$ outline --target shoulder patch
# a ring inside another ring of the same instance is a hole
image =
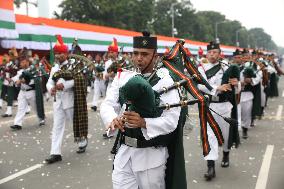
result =
[[[158,69],[156,73],[159,78],[161,79],[165,77],[169,76],[169,71],[165,68],[161,68],[159,69]]]

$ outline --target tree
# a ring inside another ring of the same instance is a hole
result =
[[[190,4],[186,5],[184,5],[180,4],[179,7],[178,11],[179,11],[176,17],[176,21],[175,24],[178,31],[178,35],[177,36],[181,38],[185,38],[193,40],[196,40],[196,35],[195,37],[196,32],[197,31],[195,31],[199,24],[197,21],[197,17],[195,13],[195,11]]]
[[[250,36],[252,36],[252,40],[251,42],[253,46],[251,47],[267,49],[272,50],[276,50],[277,48],[276,44],[273,42],[271,36],[264,32],[265,31],[261,28],[253,28],[249,30]]]
[[[217,12],[211,11],[201,11],[196,13],[200,25],[200,29],[198,35],[198,40],[200,40],[206,42],[210,41],[215,40],[215,23],[220,22],[222,22],[226,20],[224,15],[221,14]],[[219,34],[218,37],[220,36]],[[223,40],[222,41],[223,43]]]
[[[65,0],[58,6],[62,8],[61,16],[55,12],[55,16],[59,19],[69,20],[71,21],[102,25],[107,26],[119,28],[139,31],[143,30],[147,28],[147,24],[152,20],[154,8],[154,0],[131,0],[133,1],[125,0],[121,0],[115,2],[111,0],[86,0],[82,1],[72,0]]]
[[[171,20],[171,4],[178,2],[175,0],[158,0],[155,5],[153,21],[153,30],[156,34],[170,36],[172,35]]]

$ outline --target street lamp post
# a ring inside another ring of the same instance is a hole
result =
[[[215,24],[215,39],[216,43],[220,43],[218,36],[218,26],[219,24],[227,22],[226,19],[225,21],[217,22]]]
[[[176,3],[172,3],[171,6],[170,11],[171,9],[172,24],[172,29],[171,27],[172,31],[171,29],[172,33],[172,37],[173,37],[177,34],[177,30],[174,26],[174,15],[175,11],[174,8],[177,4],[181,4],[180,3],[180,2],[174,2]],[[190,0],[185,0],[181,2],[182,5],[184,5],[190,3]]]
[[[250,35],[248,33],[247,40],[247,48],[250,48]]]
[[[236,30],[236,46],[239,47],[239,42],[238,35],[241,30],[243,30],[243,28],[239,28],[241,29]]]
[[[172,33],[172,37],[174,37],[174,36],[177,32],[177,31],[174,27],[174,6],[178,4],[178,2],[171,4],[171,10],[172,24],[172,31],[171,29]]]
[[[14,0],[14,2],[17,8],[20,8],[20,5],[23,3],[27,4],[26,5],[26,14],[28,17],[29,13],[29,4],[31,4],[35,6],[36,8],[38,5],[38,0],[33,1],[27,0]]]

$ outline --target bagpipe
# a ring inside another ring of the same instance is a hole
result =
[[[96,64],[94,68],[95,73],[95,77],[100,78],[98,79],[103,79],[103,73],[105,70],[104,66],[103,65],[99,63],[100,64]]]
[[[197,99],[184,99],[186,100],[182,100],[178,103],[172,104],[165,103],[167,104],[159,105],[158,108],[164,110],[169,110],[170,108],[179,107],[185,107],[189,105],[192,105],[199,102],[199,100]],[[187,84],[187,80],[183,79],[177,82],[174,82],[174,84],[168,87],[164,87],[160,90],[156,91],[158,95],[160,95],[166,93],[171,90],[176,89],[178,89]],[[225,72],[225,77],[223,77],[222,82],[222,84],[227,83],[229,78],[239,78],[239,70],[237,66],[232,66],[230,69]],[[223,118],[226,122],[236,124],[237,122],[237,121],[231,118],[222,116],[217,112],[212,109],[213,108],[208,107],[209,111],[210,110],[219,116]],[[206,98],[206,102],[207,101],[211,98],[207,95],[205,95],[203,96]]]
[[[17,75],[17,73],[19,69],[18,65],[14,62],[12,61],[9,62],[4,66],[3,71],[4,73],[8,73],[9,74],[9,78],[11,78]],[[6,78],[6,74],[4,74],[4,79]]]
[[[88,69],[93,69],[94,65],[92,61],[86,57],[81,55],[73,54],[69,54],[68,57],[68,62],[66,65],[62,66],[62,68],[53,74],[52,79],[55,83],[61,78],[65,80],[73,80],[74,78],[74,85],[78,86],[80,86],[76,88],[80,88],[82,89],[85,82],[84,74],[85,74],[90,70]],[[54,103],[56,100],[56,95],[54,95]]]
[[[125,47],[121,46],[120,49],[119,53],[117,57],[109,67],[108,66],[107,73],[111,73],[112,72],[116,74],[117,72],[122,70],[123,69],[132,70],[130,69],[134,68],[134,66],[131,62],[130,60],[128,65],[126,58],[123,55],[123,48]]]
[[[153,91],[153,90],[149,83],[144,85],[135,85],[133,81],[136,77],[131,78],[121,89],[126,102],[131,102],[128,109],[133,110],[141,115],[152,116],[156,114],[153,112],[161,112],[161,110],[168,109],[175,107],[182,106],[186,106],[198,103],[199,113],[199,117],[201,129],[201,135],[203,151],[204,156],[208,155],[210,150],[210,146],[208,141],[207,128],[207,122],[212,129],[217,139],[219,145],[222,145],[224,141],[221,130],[219,126],[215,120],[210,110],[208,98],[197,88],[197,84],[201,84],[205,86],[210,90],[214,89],[210,85],[198,70],[196,63],[191,58],[187,56],[184,46],[185,40],[178,40],[172,48],[169,53],[161,57],[161,62],[157,63],[155,69],[147,80],[148,83],[156,73],[159,68],[163,67],[167,68],[169,72],[175,83],[171,86],[165,87],[158,91]],[[174,104],[167,104],[159,105],[159,97],[160,95],[169,91],[181,87],[182,87],[195,98],[191,100],[183,100],[178,103]],[[218,115],[224,118],[224,120],[229,122],[234,121],[229,118],[226,118],[215,112]],[[139,87],[144,86],[140,91],[135,93],[134,89],[137,91]],[[189,75],[184,73],[184,68],[186,69]],[[148,101],[143,100],[147,96],[149,96]],[[146,94],[145,91],[151,91]],[[125,90],[126,87],[129,90]],[[140,96],[142,98],[137,98]]]
[[[66,80],[72,80],[75,76],[79,74],[83,74],[87,72],[89,68],[90,69],[92,69],[94,67],[93,62],[86,57],[81,55],[73,54],[69,54],[68,57],[68,63],[62,67],[63,68],[53,74],[52,81],[53,79],[56,83],[60,78],[62,78]]]
[[[268,64],[268,59],[265,59],[265,57],[260,57],[262,58],[256,57],[244,57],[242,59],[244,63],[248,62],[252,62],[253,63],[251,66],[247,67],[243,65],[242,65],[244,70],[243,73],[244,77],[247,78],[255,78],[258,72],[262,71],[262,85],[264,86],[268,86],[270,74],[269,74],[267,69],[269,62]],[[270,65],[273,67],[277,70],[275,66],[274,65]]]
[[[20,79],[24,79],[26,84],[30,84],[28,83],[33,79],[39,79],[43,77],[49,78],[49,74],[44,62],[40,61],[36,59],[35,59],[32,63],[28,68],[24,70],[19,78]]]
[[[123,57],[119,56],[118,57],[115,61],[114,59],[114,61],[107,69],[107,73],[108,73],[114,72],[116,74],[118,70],[123,68],[124,66],[125,68],[125,59]]]

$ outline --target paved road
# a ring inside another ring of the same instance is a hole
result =
[[[102,138],[103,129],[98,112],[89,111],[89,121],[90,135],[88,148],[86,154],[75,154],[77,146],[73,142],[72,128],[68,125],[65,132],[62,151],[63,155],[63,161],[52,165],[46,165],[42,162],[49,154],[53,112],[51,106],[51,101],[46,104],[47,122],[46,126],[42,127],[37,126],[37,120],[33,112],[26,117],[22,131],[11,131],[9,127],[13,122],[13,118],[0,118],[0,189],[46,189],[52,188],[63,189],[67,188],[86,189],[104,189],[111,188],[111,176],[113,156],[109,152],[114,141],[111,139],[106,140]],[[283,91],[284,87],[284,79],[280,80],[279,98],[269,99],[269,104],[263,119],[256,122],[257,126],[249,130],[249,139],[240,141],[242,142],[241,147],[232,150],[230,168],[221,168],[219,159],[216,168],[217,177],[211,182],[204,181],[203,175],[206,169],[206,162],[203,160],[199,137],[199,132],[196,107],[190,107],[190,115],[192,130],[189,121],[186,126],[184,140],[188,188],[195,189],[212,188],[235,189],[239,188],[250,189],[259,189],[263,186],[268,189],[284,189],[284,143],[284,119],[282,111],[284,103]]]

